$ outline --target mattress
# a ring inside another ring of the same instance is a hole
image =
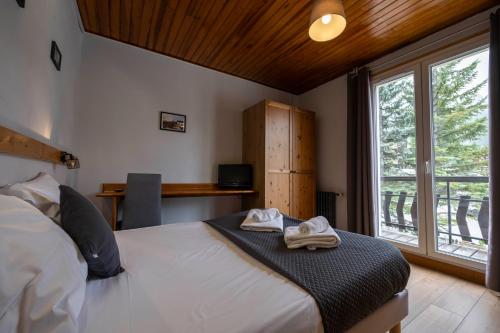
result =
[[[251,257],[204,222],[192,222],[115,232],[125,273],[105,280],[96,280],[87,282],[86,300],[80,323],[83,332],[191,332],[323,332],[323,328],[320,313],[314,299],[304,290]]]

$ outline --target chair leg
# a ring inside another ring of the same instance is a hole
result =
[[[390,333],[400,333],[402,332],[401,327],[401,322],[400,322],[395,325],[395,326],[390,329]]]

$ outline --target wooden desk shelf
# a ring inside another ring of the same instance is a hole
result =
[[[258,194],[258,191],[251,189],[231,189],[218,187],[217,184],[199,184],[185,183],[169,184],[162,184],[162,197],[195,197],[218,196],[252,195]],[[111,225],[114,231],[116,227],[119,201],[125,196],[126,183],[104,183],[102,186],[102,191],[96,194],[97,197],[108,198],[112,198],[112,210]]]

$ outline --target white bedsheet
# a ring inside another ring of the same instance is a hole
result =
[[[82,332],[135,332],[139,333],[160,332],[216,332],[277,332],[298,333],[323,331],[319,310],[313,298],[301,288],[268,268],[242,251],[205,223],[192,222],[116,232],[116,236],[125,273],[106,280],[89,281],[87,285],[86,302],[81,320]]]

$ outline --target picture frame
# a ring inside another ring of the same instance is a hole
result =
[[[160,130],[164,130],[169,131],[184,133],[186,132],[186,123],[187,119],[186,115],[167,112],[165,111],[160,111]]]
[[[53,63],[57,70],[59,71],[61,70],[62,56],[61,52],[56,42],[52,40],[51,45],[51,49],[50,56]]]

